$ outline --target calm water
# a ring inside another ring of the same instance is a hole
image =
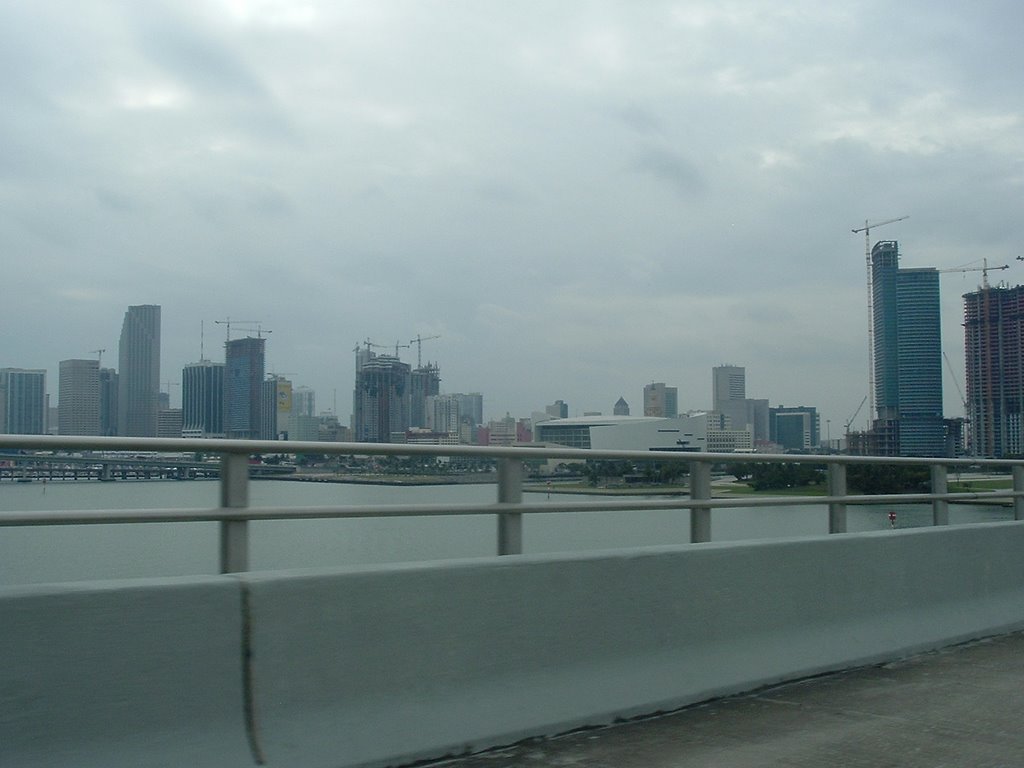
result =
[[[218,569],[217,523],[156,523],[152,524],[0,528],[0,585],[75,580],[216,573]],[[250,523],[251,568],[257,570],[490,556],[496,551],[496,521],[490,516],[426,518],[278,521]],[[92,482],[0,483],[0,511],[23,510],[169,508],[211,508],[218,505],[217,481]],[[535,553],[688,543],[689,512],[679,511],[582,513],[527,516],[524,523],[524,551]],[[260,481],[251,484],[250,503],[254,506],[327,506],[406,503],[492,503],[496,497],[495,485],[401,487]],[[712,534],[715,541],[822,535],[827,534],[827,512],[823,506],[720,510],[713,511]],[[1008,520],[1013,514],[1006,508],[953,506],[950,511],[951,523]],[[849,508],[848,523],[850,531],[886,529],[889,507],[870,509]],[[897,527],[931,525],[930,506],[897,506]],[[602,497],[568,496],[527,493],[525,501],[552,503]]]

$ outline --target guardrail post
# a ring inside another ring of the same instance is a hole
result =
[[[846,464],[834,462],[828,464],[828,493],[830,497],[845,497],[847,493],[847,469]],[[829,534],[847,533],[847,504],[843,501],[829,502]]]
[[[246,508],[249,504],[249,466],[247,454],[226,453],[221,456],[220,501],[221,507],[231,509]],[[220,573],[244,572],[248,570],[249,561],[248,544],[248,520],[221,520],[220,525]]]
[[[690,465],[690,499],[695,500],[709,500],[711,496],[711,463],[703,461],[692,461]],[[702,543],[711,541],[711,510],[707,507],[691,507],[691,534],[690,539],[692,543]]]
[[[1011,469],[1013,484],[1013,491],[1018,494],[1024,492],[1024,466],[1018,465],[1014,465]],[[1015,496],[1013,502],[1015,520],[1024,520],[1024,497],[1020,496]]]
[[[523,494],[523,466],[521,460],[510,458],[500,458],[498,462],[497,472],[498,486],[498,503],[521,504]],[[498,514],[498,555],[523,554],[522,513],[502,512]]]
[[[948,480],[947,467],[940,465],[932,465],[930,469],[931,477],[931,494],[944,494],[948,492]],[[933,525],[937,526],[949,524],[949,516],[948,501],[944,500],[933,499],[932,503],[933,513]]]

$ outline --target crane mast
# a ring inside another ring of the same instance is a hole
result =
[[[852,229],[852,233],[856,234],[863,231],[865,235],[865,257],[867,277],[868,338],[869,353],[868,358],[868,371],[869,375],[868,388],[868,396],[870,400],[869,411],[869,421],[875,417],[875,388],[873,306],[873,290],[870,235],[871,229],[898,222],[909,218],[909,216],[903,216],[876,222],[870,222],[866,219],[863,227]]]

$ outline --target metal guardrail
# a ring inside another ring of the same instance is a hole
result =
[[[712,509],[789,505],[828,505],[829,533],[846,533],[848,505],[931,503],[934,525],[949,525],[949,502],[1012,500],[1015,520],[1024,520],[1024,460],[868,457],[829,455],[684,453],[672,451],[596,450],[553,447],[498,447],[280,441],[244,441],[227,439],[78,437],[0,435],[0,450],[117,451],[220,454],[220,507],[208,510],[156,509],[10,512],[0,515],[0,527],[80,524],[217,521],[220,525],[220,573],[245,572],[249,564],[248,522],[256,520],[459,515],[496,515],[498,555],[522,554],[524,515],[545,513],[689,509],[691,513],[691,543],[711,542]],[[330,507],[259,508],[249,506],[250,455],[302,453],[328,455],[468,457],[497,460],[497,498],[494,504],[431,505],[423,504]],[[617,498],[609,501],[567,501],[558,505],[523,503],[524,463],[551,459],[683,462],[689,465],[690,496],[670,499]],[[713,498],[711,476],[713,464],[804,463],[827,466],[827,496],[775,496],[768,498]],[[847,467],[852,464],[921,465],[930,467],[931,493],[852,495],[847,493]],[[1011,469],[1012,489],[962,493],[948,493],[948,470],[957,467]]]

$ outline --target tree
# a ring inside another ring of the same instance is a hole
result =
[[[886,464],[858,464],[847,466],[847,482],[850,488],[863,494],[870,495],[915,492],[927,492],[930,487],[930,472],[927,466]]]

